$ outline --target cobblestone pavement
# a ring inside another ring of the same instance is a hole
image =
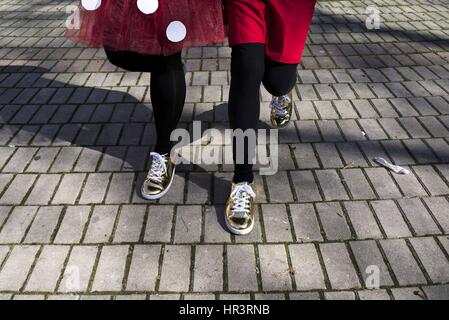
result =
[[[230,166],[182,166],[170,193],[156,204],[142,200],[135,191],[141,183],[154,139],[154,126],[148,89],[149,74],[122,72],[107,62],[102,50],[80,47],[62,38],[67,5],[75,3],[66,0],[0,1],[0,297],[6,299],[231,299],[449,299],[449,0],[319,1],[295,90],[296,110],[294,125],[280,132],[280,171],[274,176],[258,176],[257,221],[253,234],[243,237],[230,236],[222,226],[223,205],[229,192]],[[224,47],[210,47],[186,51],[188,94],[182,126],[201,119],[203,126],[227,128],[226,104],[229,85],[230,50]],[[366,7],[375,3],[380,10],[381,30],[368,31],[365,25]],[[381,156],[412,171],[409,175],[397,175],[375,165],[371,158]],[[263,89],[262,122],[269,124],[268,95]],[[369,290],[373,276],[380,275],[380,290]]]

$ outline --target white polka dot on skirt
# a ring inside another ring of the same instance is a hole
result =
[[[172,42],[180,42],[184,40],[187,34],[187,30],[185,26],[182,22],[178,21],[172,21],[168,26],[166,30],[166,35],[168,39]]]
[[[98,9],[101,5],[102,0],[82,0],[81,3],[84,8],[85,9],[89,11],[93,11]]]
[[[159,1],[157,0],[137,0],[137,4],[138,8],[142,13],[147,14],[151,14],[157,11],[157,10],[159,6]]]

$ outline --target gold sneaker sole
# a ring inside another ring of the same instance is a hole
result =
[[[163,197],[169,190],[173,182],[175,174],[176,167],[174,167],[173,170],[172,176],[167,188],[160,193],[156,195],[148,195],[144,193],[142,189],[141,190],[141,196],[147,200],[157,200]]]
[[[228,218],[227,220],[225,216],[225,222],[227,227],[230,232],[236,235],[246,235],[250,233],[252,231],[254,227],[254,223],[255,219],[252,219],[251,223],[249,227],[245,229],[239,229],[233,228],[228,222]]]

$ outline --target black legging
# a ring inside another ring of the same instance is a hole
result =
[[[106,49],[106,53],[111,63],[119,67],[129,71],[144,72],[151,72],[150,90],[157,135],[157,139],[155,151],[161,154],[170,153],[173,144],[170,140],[170,134],[176,128],[183,110],[186,94],[186,85],[183,65],[180,52],[169,56],[164,56],[144,55],[133,52],[114,51]]]
[[[256,43],[232,46],[231,75],[231,84],[229,98],[229,116],[231,128],[245,130],[250,129],[257,130],[260,113],[260,86],[262,82],[269,93],[275,96],[281,96],[286,94],[291,91],[295,84],[297,77],[296,73],[297,69],[297,64],[284,64],[268,59],[265,55],[265,45]],[[235,168],[233,181],[236,183],[245,181],[252,182],[253,178],[251,159],[256,146],[248,146],[248,142],[246,139],[245,144],[245,153],[243,158],[244,162],[240,164],[235,164]],[[234,164],[236,162],[236,139],[233,139]]]

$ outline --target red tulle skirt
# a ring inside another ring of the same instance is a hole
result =
[[[104,47],[114,50],[138,52],[142,54],[159,55],[170,55],[188,47],[222,43],[224,39],[224,31],[221,0],[82,0],[78,8],[70,18],[67,25],[66,37],[74,41],[83,43],[93,47]]]

